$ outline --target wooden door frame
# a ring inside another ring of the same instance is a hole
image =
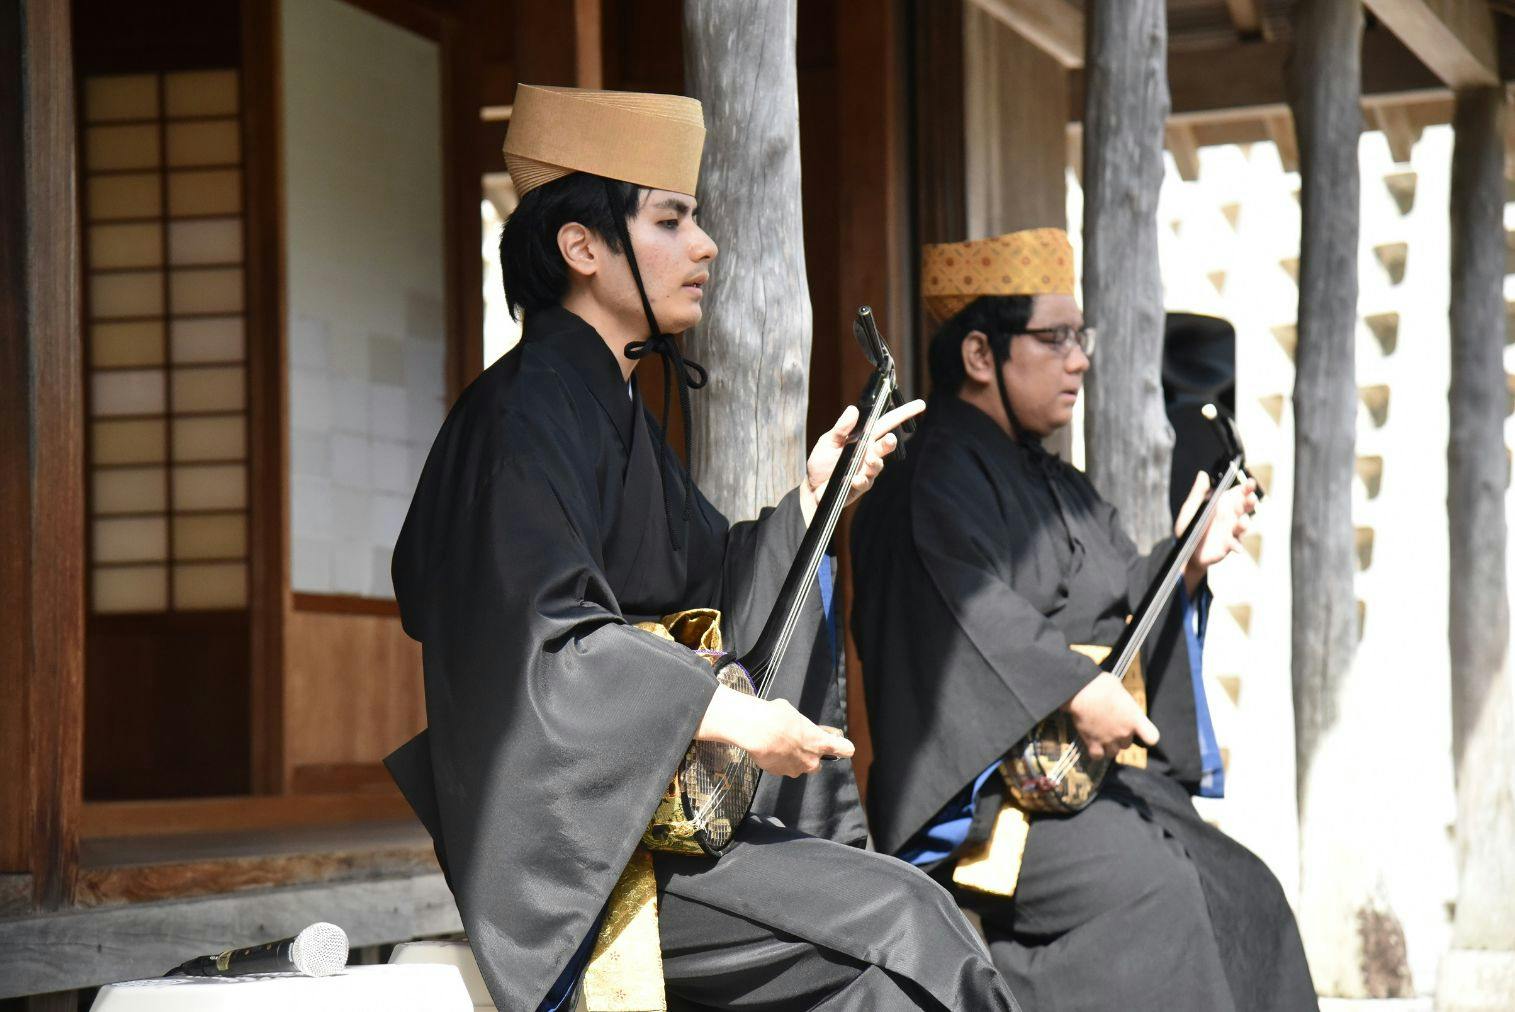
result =
[[[0,778],[0,823],[17,828],[0,836],[2,870],[30,873],[32,905],[51,910],[71,903],[76,872],[82,765],[84,568],[83,489],[83,397],[79,331],[76,152],[70,4],[65,0],[26,0],[0,16],[0,55],[12,49],[15,59],[0,59],[0,108],[17,127],[20,144],[0,144],[0,206],[10,209],[0,219],[0,364],[0,383],[18,396],[0,397],[0,496],[8,521],[1,538],[0,593],[7,606],[0,610],[0,696],[6,700],[0,758],[9,774]]]

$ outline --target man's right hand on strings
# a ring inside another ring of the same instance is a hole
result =
[[[719,685],[695,735],[696,740],[721,742],[743,748],[763,771],[772,774],[793,777],[814,773],[821,767],[823,755],[849,759],[854,753],[853,743],[845,737],[820,727],[801,714],[785,700],[764,700]]]
[[[1102,672],[1061,707],[1069,714],[1090,758],[1096,760],[1111,757],[1130,744],[1134,738],[1149,746],[1157,744],[1159,737],[1158,730],[1136,701],[1113,674]]]

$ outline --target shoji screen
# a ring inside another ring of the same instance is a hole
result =
[[[81,156],[87,325],[90,608],[95,614],[244,609],[247,603],[247,401],[241,136],[238,74],[234,69],[155,74],[95,76],[83,80]]]

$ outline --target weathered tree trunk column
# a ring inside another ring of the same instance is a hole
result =
[[[1120,510],[1128,532],[1143,550],[1172,531],[1168,495],[1173,434],[1165,412],[1161,382],[1164,312],[1158,253],[1156,209],[1164,173],[1163,137],[1170,105],[1166,63],[1166,8],[1163,0],[1094,0],[1087,7],[1086,97],[1083,142],[1084,186],[1084,309],[1087,319],[1101,331],[1088,382],[1085,413],[1087,470],[1096,488]]]
[[[1451,363],[1448,510],[1450,541],[1450,616],[1453,745],[1458,799],[1457,825],[1459,882],[1452,951],[1444,958],[1438,983],[1438,1011],[1481,1012],[1515,1007],[1515,855],[1509,844],[1515,837],[1515,707],[1507,661],[1509,638],[1506,507],[1508,470],[1503,433],[1508,397],[1503,360],[1505,342],[1504,135],[1506,114],[1502,89],[1485,88],[1457,94],[1451,193]]]
[[[687,0],[684,11],[685,76],[690,95],[702,100],[707,128],[700,183],[701,223],[721,249],[704,297],[704,322],[688,335],[687,353],[710,369],[710,385],[692,398],[692,471],[703,492],[732,520],[750,518],[799,483],[806,453],[805,430],[812,320],[803,250],[796,64],[796,0]]]
[[[1382,746],[1382,728],[1356,725],[1341,712],[1358,640],[1352,509],[1357,403],[1355,372],[1360,198],[1359,138],[1362,126],[1360,77],[1363,18],[1360,0],[1299,0],[1294,10],[1293,47],[1285,78],[1299,142],[1302,219],[1294,408],[1295,474],[1291,536],[1292,660],[1301,859],[1299,921],[1319,993],[1344,997],[1405,997],[1413,993],[1403,927],[1387,899],[1375,828],[1382,824],[1382,813],[1366,795],[1351,789],[1356,777],[1372,776],[1372,758]]]

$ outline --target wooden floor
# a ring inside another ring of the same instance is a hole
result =
[[[330,826],[113,837],[81,840],[81,864],[76,901],[83,907],[183,898],[299,884],[332,883],[438,871],[430,838],[414,819]]]

